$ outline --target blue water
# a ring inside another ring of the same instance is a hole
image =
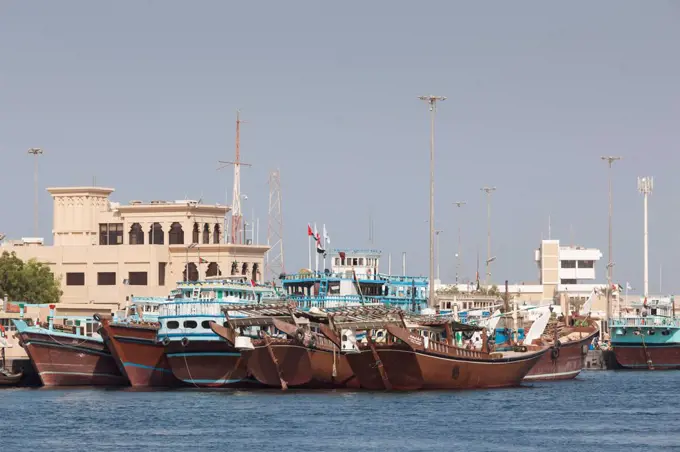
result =
[[[370,451],[374,450],[427,451],[617,451],[645,450],[650,451],[680,450],[680,372],[593,371],[583,373],[574,381],[529,384],[517,389],[482,391],[391,393],[340,391],[261,391],[205,390],[141,391],[129,389],[0,389],[0,451],[34,450],[103,451],[137,450],[154,451],[188,450],[233,451]]]

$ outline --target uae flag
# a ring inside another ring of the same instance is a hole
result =
[[[310,237],[314,237],[314,234],[312,230],[311,225],[308,224],[308,236]]]
[[[315,238],[316,240],[317,253],[322,254],[326,253],[324,248],[319,234],[317,233]]]
[[[207,260],[203,258],[199,258],[199,263],[208,263],[208,261]]]

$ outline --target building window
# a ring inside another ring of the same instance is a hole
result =
[[[100,224],[99,227],[100,238],[99,245],[119,245],[123,244],[123,223],[112,223],[110,224]]]
[[[218,264],[215,262],[210,262],[208,265],[206,273],[206,277],[208,277],[221,276],[222,274]]]
[[[114,272],[98,272],[97,275],[97,284],[101,286],[105,286],[116,285],[116,273]]]
[[[204,225],[203,234],[203,244],[209,244],[210,234],[210,228],[208,224],[207,223]]]
[[[192,237],[192,243],[194,244],[198,244],[199,242],[199,233],[200,235],[199,226],[197,223],[194,223]]]
[[[149,244],[156,245],[160,244],[164,244],[164,233],[162,227],[159,222],[155,222],[151,227],[149,231]]]
[[[175,222],[170,226],[169,237],[169,245],[178,244],[184,244],[184,232],[182,227],[180,223]]]
[[[144,245],[144,235],[142,227],[139,223],[133,223],[130,229],[129,234],[129,244],[134,245]]]
[[[167,263],[163,262],[159,262],[158,265],[158,285],[161,286],[165,286],[166,269]]]
[[[560,260],[561,268],[576,268],[576,261],[572,260],[562,260],[561,262]]]
[[[214,226],[213,233],[213,243],[215,244],[220,244],[221,232],[219,224],[215,224]]]
[[[84,286],[85,284],[85,274],[81,272],[77,272],[73,273],[66,273],[66,285],[69,286]]]
[[[148,285],[148,277],[147,272],[129,272],[129,285],[139,285],[144,286]]]
[[[198,279],[198,270],[196,264],[192,262],[190,262],[185,266],[185,270],[183,272],[183,280],[186,281],[197,281]],[[188,276],[187,273],[187,266],[188,268]]]
[[[594,261],[590,260],[584,260],[586,261],[581,260],[579,261],[578,262],[578,268],[590,269],[594,268]]]
[[[560,284],[565,285],[569,284],[570,285],[575,285],[577,284],[577,280],[573,279],[561,279]]]
[[[258,275],[259,277],[259,264],[257,263],[253,263],[252,268],[252,280],[257,282],[259,280]]]
[[[243,275],[247,275],[248,274],[248,270],[249,268],[248,263],[244,263],[243,262],[241,271],[242,270],[241,274]]]

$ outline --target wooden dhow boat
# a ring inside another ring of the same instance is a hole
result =
[[[234,305],[221,307],[227,321],[222,325],[213,322],[210,329],[239,350],[250,375],[263,385],[271,387],[289,388],[316,388],[359,387],[358,382],[347,360],[340,352],[340,340],[330,331],[326,331],[325,335],[318,332],[319,327],[328,330],[328,326],[315,324],[301,311],[296,311],[295,304],[268,304],[263,305]]]
[[[142,314],[137,319],[129,318],[119,321],[114,321],[110,315],[95,314],[94,319],[101,324],[99,332],[122,372],[128,379],[133,387],[171,387],[180,386],[184,384],[174,376],[165,353],[165,346],[156,339],[159,328],[159,322],[145,321]]]
[[[552,312],[552,308],[546,313],[542,314],[531,327],[526,339],[533,345],[550,347],[550,352],[545,354],[530,371],[524,380],[542,381],[551,380],[563,380],[572,379],[579,375],[584,367],[589,347],[593,340],[599,333],[599,329],[593,319],[586,317],[563,318],[549,321]],[[532,334],[535,326],[540,332],[540,337],[535,340]]]
[[[86,321],[78,326],[58,326],[53,324],[54,315],[51,315],[48,326],[31,326],[22,320],[13,320],[18,332],[20,344],[26,351],[44,386],[116,386],[129,384],[127,378],[121,373],[115,360],[101,337],[97,334],[92,334],[94,327]],[[51,311],[55,308],[50,305]]]
[[[376,390],[460,389],[495,388],[519,386],[528,372],[548,351],[549,347],[517,347],[512,352],[490,352],[485,332],[482,328],[483,339],[482,350],[474,350],[454,346],[454,333],[458,331],[479,331],[479,327],[462,324],[447,316],[422,316],[408,315],[404,311],[382,307],[360,307],[345,309],[327,309],[329,327],[341,340],[341,351],[346,357],[362,388]],[[364,332],[364,339],[358,340],[360,332]]]

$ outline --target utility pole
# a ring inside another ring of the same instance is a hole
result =
[[[237,110],[235,148],[235,160],[231,162],[225,161],[218,161],[222,165],[217,169],[220,170],[232,164],[234,168],[234,181],[232,197],[233,197],[232,203],[231,214],[232,218],[231,231],[232,238],[231,243],[240,243],[242,233],[245,237],[245,229],[241,232],[242,217],[241,204],[240,181],[240,166],[251,166],[253,165],[241,162],[240,157],[240,124],[245,122],[240,119],[240,110]]]
[[[461,264],[461,252],[462,254],[461,245],[461,220],[459,216],[458,223],[458,250],[456,256],[457,260],[456,267],[456,277],[455,281],[457,285],[459,281],[460,268]],[[459,208],[467,203],[464,201],[458,201],[453,203]]]
[[[38,156],[43,154],[43,150],[40,148],[31,148],[28,150],[28,154],[32,154],[34,157],[34,237],[38,237],[39,233],[38,222],[39,215],[38,208],[39,197],[38,192]]]
[[[608,262],[607,266],[608,274],[607,276],[608,280],[607,301],[606,306],[606,314],[605,319],[606,327],[608,330],[608,322],[611,317],[611,298],[612,292],[613,270],[614,263],[613,262],[612,237],[612,166],[615,161],[621,160],[622,157],[616,156],[602,156],[601,160],[608,162],[608,184],[609,200],[608,223]]]
[[[488,286],[490,282],[490,264],[492,260],[491,253],[491,195],[496,189],[496,187],[489,187],[485,186],[480,189],[485,192],[487,196],[487,249],[486,272],[486,278],[485,285]]]
[[[648,281],[648,195],[652,194],[653,186],[653,178],[649,177],[638,177],[638,189],[641,194],[643,194],[643,208],[644,212],[643,217],[643,251],[644,255],[643,276],[643,295],[645,298],[649,295],[648,290],[649,286]]]
[[[434,140],[435,124],[436,102],[446,100],[446,97],[440,96],[429,95],[427,96],[419,96],[419,99],[425,101],[429,104],[429,110],[431,114],[430,153],[430,189],[429,216],[430,236],[429,241],[430,245],[429,264],[429,282],[428,307],[432,308],[435,304],[434,273],[434,184]]]

